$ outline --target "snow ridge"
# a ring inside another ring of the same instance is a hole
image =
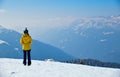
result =
[[[1,40],[0,39],[0,44],[5,44],[9,45],[9,43],[5,41]]]

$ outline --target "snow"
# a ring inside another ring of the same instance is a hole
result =
[[[109,35],[115,33],[113,32],[103,32],[104,35]]]
[[[9,45],[9,43],[5,41],[1,40],[0,39],[0,44],[5,44]]]
[[[104,42],[108,40],[107,39],[101,39],[100,42]]]
[[[1,58],[0,61],[0,77],[120,77],[120,69],[107,68],[97,67],[90,66],[84,65],[70,64],[57,62],[45,61],[32,60],[32,65],[30,66],[25,66],[22,64],[22,60],[20,59],[13,59]]]
[[[14,48],[14,50],[18,51],[20,49],[18,48]]]

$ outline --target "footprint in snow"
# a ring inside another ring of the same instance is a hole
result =
[[[15,74],[17,72],[11,72],[11,74]]]

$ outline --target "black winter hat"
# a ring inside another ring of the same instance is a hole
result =
[[[28,33],[27,27],[26,29],[25,27],[24,33]]]

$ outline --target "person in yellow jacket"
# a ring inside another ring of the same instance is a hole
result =
[[[28,66],[32,65],[31,64],[31,57],[30,53],[31,51],[31,47],[32,39],[28,32],[27,27],[24,31],[24,33],[21,38],[20,41],[21,45],[22,43],[23,56],[23,64],[26,65],[26,55],[28,58]]]

